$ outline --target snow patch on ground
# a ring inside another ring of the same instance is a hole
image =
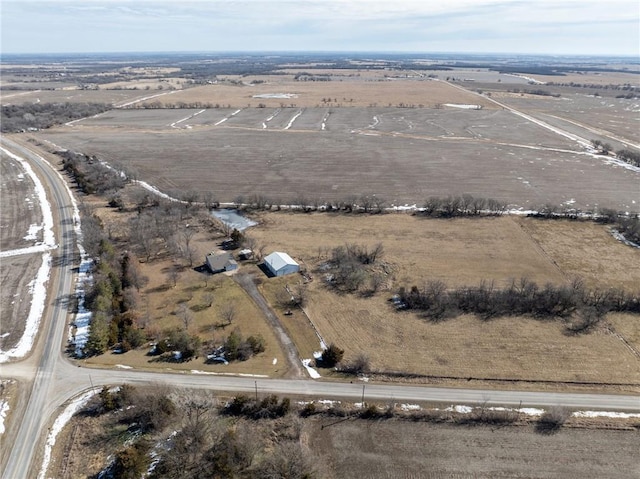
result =
[[[588,418],[603,417],[627,419],[632,418],[640,418],[640,414],[636,414],[616,412],[596,411],[577,411],[573,413],[573,417]]]
[[[190,373],[197,375],[203,375],[226,376],[242,377],[263,378],[268,378],[268,375],[253,374],[243,373],[222,373],[205,371],[197,370],[191,370]]]
[[[285,130],[289,130],[297,118],[302,115],[303,111],[304,110],[299,110],[290,120],[286,127],[285,125],[284,131]]]
[[[179,120],[168,125],[172,128],[174,128],[178,129],[179,127],[175,125],[177,125],[188,120],[193,118],[198,115],[206,111],[207,110],[203,109],[193,114]],[[189,128],[189,124],[185,127]]]
[[[133,367],[127,365],[117,364],[115,366],[116,368],[125,369],[133,369]]]
[[[617,240],[629,246],[636,248],[640,248],[640,244],[635,243],[625,238],[623,234],[621,234],[618,230],[611,228],[610,231],[613,237]]]
[[[83,350],[88,340],[92,312],[85,307],[85,295],[92,282],[92,277],[90,270],[92,264],[92,260],[86,258],[86,254],[80,242],[78,245],[83,258],[80,265],[75,290],[75,295],[78,301],[77,312],[69,332],[69,340],[75,347],[75,354],[78,358],[83,356]]]
[[[46,284],[49,278],[51,267],[51,254],[47,252],[43,254],[42,264],[37,273],[35,279],[29,283],[29,291],[32,296],[31,305],[25,326],[25,331],[15,347],[7,351],[0,351],[0,363],[6,362],[11,358],[16,358],[25,356],[31,349],[38,331],[41,318],[45,307],[46,299]]]
[[[298,96],[297,94],[289,93],[268,93],[264,94],[261,94],[253,95],[252,98],[265,99],[284,99],[297,98]]]
[[[38,475],[38,479],[45,479],[47,470],[51,459],[51,453],[56,441],[57,436],[66,424],[76,412],[80,410],[90,399],[100,391],[100,389],[93,389],[79,396],[68,405],[53,423],[46,441],[43,461]]]
[[[1,399],[0,402],[0,434],[3,434],[5,431],[4,420],[8,411],[9,411],[9,405],[8,400]]]
[[[39,231],[43,230],[43,225],[33,224],[32,223],[29,227],[27,235],[23,237],[23,239],[28,241],[37,240]]]
[[[481,105],[473,104],[463,104],[445,103],[444,105],[449,107],[463,109],[468,109],[479,110],[483,107]]]
[[[308,372],[311,378],[316,379],[321,378],[320,374],[312,367],[310,366],[311,360],[312,359],[302,359],[302,364]]]
[[[276,359],[275,357],[272,362],[272,365],[276,365],[278,361],[277,357]]]

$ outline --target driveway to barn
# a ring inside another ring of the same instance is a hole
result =
[[[277,316],[257,288],[252,276],[245,273],[239,272],[233,276],[236,282],[241,286],[263,313],[265,317],[275,332],[282,348],[285,353],[294,377],[301,378],[306,376],[303,372],[301,365],[301,359],[293,342],[280,322]]]

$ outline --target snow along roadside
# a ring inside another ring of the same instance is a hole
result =
[[[52,450],[55,444],[57,436],[62,430],[71,417],[79,411],[94,395],[95,395],[101,390],[96,388],[88,391],[74,399],[63,411],[56,419],[53,424],[47,437],[42,465],[41,466],[37,479],[45,479],[47,470],[49,466],[51,459]]]
[[[25,322],[25,330],[18,342],[14,347],[6,351],[0,350],[0,363],[6,362],[13,358],[25,357],[31,350],[38,332],[40,323],[45,307],[47,296],[46,284],[49,280],[51,269],[51,254],[49,250],[56,248],[55,236],[53,232],[53,216],[51,205],[48,200],[44,186],[27,161],[4,148],[0,147],[5,154],[19,163],[32,180],[34,184],[35,193],[41,208],[43,220],[42,224],[43,236],[43,242],[34,246],[0,253],[0,257],[5,257],[29,253],[42,252],[42,263],[35,277],[29,284],[29,292],[32,296],[30,309]]]

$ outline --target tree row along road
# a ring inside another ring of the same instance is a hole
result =
[[[34,369],[33,380],[26,409],[15,437],[3,437],[3,445],[12,448],[2,475],[7,479],[36,477],[38,464],[34,463],[43,449],[44,434],[55,413],[65,402],[89,388],[118,384],[125,382],[140,385],[163,383],[182,388],[195,388],[223,392],[238,392],[252,394],[257,390],[261,395],[272,394],[326,398],[332,397],[360,401],[364,395],[365,401],[396,402],[427,402],[517,406],[524,405],[545,407],[559,405],[573,408],[640,411],[640,397],[635,396],[436,388],[404,385],[361,383],[356,384],[293,379],[259,379],[198,374],[162,373],[128,370],[88,369],[66,359],[62,352],[69,319],[66,299],[72,291],[75,244],[72,200],[62,178],[33,151],[5,138],[5,146],[29,161],[47,185],[51,195],[50,201],[58,220],[56,235],[59,244],[57,261],[53,269],[49,287],[51,293],[38,341],[31,358],[22,363],[2,365],[2,377],[24,376],[24,363],[31,364]]]

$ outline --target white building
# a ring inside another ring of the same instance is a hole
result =
[[[300,268],[299,264],[292,259],[287,253],[279,252],[273,252],[264,258],[264,263],[270,272],[275,276],[282,276],[293,273],[299,272]]]

